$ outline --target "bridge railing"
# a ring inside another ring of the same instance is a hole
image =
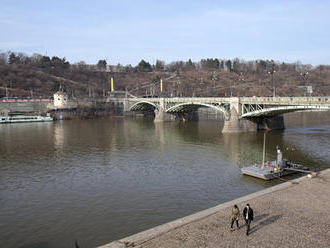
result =
[[[319,104],[323,104],[330,105],[330,96],[328,97],[239,97],[235,97],[240,103],[245,104],[267,104],[288,105],[293,105],[310,104],[314,105]],[[223,98],[219,97],[173,97],[169,98],[164,98],[166,102],[171,103],[187,103],[191,102],[210,103],[230,103],[234,98],[227,97]],[[138,97],[136,98],[127,98],[128,101],[138,102],[146,101],[155,103],[159,102],[161,98],[146,98]],[[110,101],[115,99],[109,99]],[[125,99],[120,99],[123,100]]]
[[[191,102],[211,103],[225,103],[230,102],[230,98],[209,97],[168,97],[170,98],[164,97],[165,101],[168,102],[182,103]],[[135,101],[133,102],[144,101],[155,102],[159,102],[161,98],[128,98],[129,101]]]
[[[243,97],[239,99],[241,103],[260,104],[277,104],[281,105],[286,104],[328,104],[330,105],[330,97]]]

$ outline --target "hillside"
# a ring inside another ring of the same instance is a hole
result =
[[[110,78],[113,77],[115,90],[128,90],[131,94],[139,96],[146,95],[159,95],[160,79],[163,78],[163,96],[273,96],[273,84],[276,90],[276,95],[283,96],[300,96],[309,95],[304,87],[308,85],[314,86],[312,95],[319,96],[330,96],[330,66],[307,67],[281,63],[275,63],[271,61],[264,61],[265,65],[258,61],[254,62],[254,66],[246,67],[252,62],[243,62],[235,67],[235,61],[230,65],[225,61],[209,59],[196,63],[190,62],[174,62],[168,65],[160,61],[156,61],[163,64],[150,65],[147,61],[135,67],[129,66],[111,66],[104,64],[100,68],[100,64],[91,66],[83,63],[71,65],[63,59],[55,57],[42,60],[44,56],[37,60],[25,62],[21,60],[15,62],[2,60],[0,64],[0,97],[11,96],[9,97],[50,96],[61,87],[72,96],[79,97],[93,96],[100,97],[109,94],[110,84]]]

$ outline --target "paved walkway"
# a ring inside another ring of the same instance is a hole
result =
[[[309,178],[305,177],[286,183],[281,184],[215,207],[181,219],[160,226],[132,236],[114,242],[102,247],[126,247],[161,248],[197,248],[206,247],[210,248],[217,247],[324,247],[330,247],[330,169],[320,173],[317,177]],[[245,224],[240,219],[241,229],[231,232],[229,227],[231,208],[233,204],[237,204],[241,211],[248,201],[254,210],[256,220],[252,223],[249,237],[245,235]]]

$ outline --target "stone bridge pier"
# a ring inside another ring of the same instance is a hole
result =
[[[130,109],[131,105],[128,99],[126,98],[122,101],[123,107],[123,112],[126,113],[130,112]]]
[[[229,118],[225,119],[224,125],[222,133],[234,133],[254,131],[261,130],[266,130],[283,129],[285,128],[284,124],[284,120],[282,115],[273,116],[269,116],[254,118],[241,118],[242,112],[242,105],[239,100],[239,98],[231,98],[230,105],[230,113]]]
[[[159,101],[160,99],[159,105],[159,109],[156,109],[154,110],[155,114],[154,122],[159,122],[174,121],[176,118],[176,116],[172,114],[166,113],[166,102],[164,98],[160,98]]]
[[[253,122],[249,120],[241,118],[242,110],[242,106],[239,100],[239,98],[231,98],[230,105],[230,112],[227,119],[226,117],[225,120],[223,128],[222,133],[235,133],[251,131],[255,131],[257,128],[256,123]]]

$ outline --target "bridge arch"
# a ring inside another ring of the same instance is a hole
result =
[[[205,103],[197,102],[193,102],[189,103],[183,103],[175,105],[171,107],[166,110],[166,113],[183,113],[187,112],[194,111],[198,110],[198,108],[203,107],[211,108],[224,114],[224,115],[227,119],[229,115],[229,111],[224,108],[226,107],[219,105],[214,105]]]
[[[292,112],[300,111],[315,110],[321,110],[319,111],[326,110],[330,110],[330,106],[321,106],[319,105],[315,106],[311,105],[307,105],[305,106],[286,106],[267,108],[261,109],[254,111],[249,112],[241,115],[241,118],[246,118],[261,117],[274,116]]]
[[[153,110],[158,109],[158,106],[155,104],[151,102],[145,101],[142,101],[138,102],[132,105],[129,109],[129,111],[155,111]]]

